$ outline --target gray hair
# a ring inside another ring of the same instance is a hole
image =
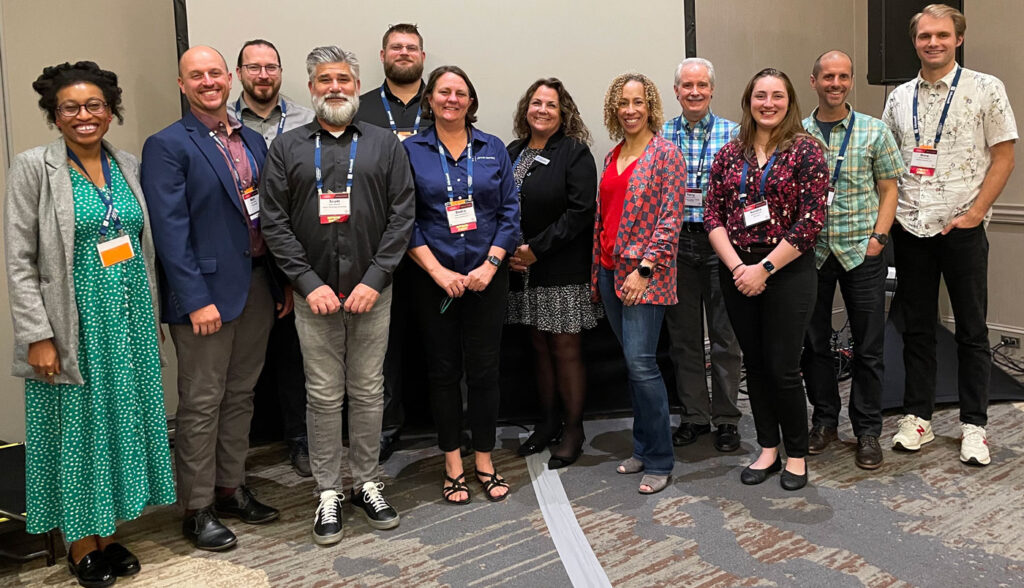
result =
[[[343,63],[349,65],[351,71],[355,79],[359,81],[359,65],[358,60],[353,52],[346,51],[336,46],[322,46],[313,49],[308,55],[306,59],[306,65],[309,81],[313,82],[315,75],[316,65],[326,63]]]
[[[691,57],[682,60],[679,64],[676,69],[674,80],[674,85],[679,85],[681,73],[684,67],[691,65],[698,64],[704,66],[708,74],[710,84],[713,89],[716,83],[715,69],[712,63],[706,59],[698,57]]]

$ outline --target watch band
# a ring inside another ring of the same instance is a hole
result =
[[[491,255],[487,257],[487,261],[496,267],[500,267],[502,260],[497,257],[498,256]]]
[[[868,239],[872,238],[877,239],[878,243],[884,246],[887,245],[889,238],[889,234],[873,232]]]

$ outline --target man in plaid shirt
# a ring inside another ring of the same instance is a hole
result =
[[[837,436],[838,419],[841,406],[831,344],[833,302],[837,281],[841,290],[855,344],[852,372],[853,376],[848,412],[858,442],[855,458],[856,466],[873,471],[881,465],[883,457],[879,442],[882,427],[881,400],[884,366],[884,286],[888,268],[882,254],[895,216],[898,197],[898,178],[905,170],[895,139],[882,121],[853,110],[845,100],[853,84],[852,60],[843,51],[829,51],[815,61],[810,79],[820,103],[803,122],[806,131],[826,145],[830,174],[827,221],[816,242],[815,256],[818,273],[817,300],[806,335],[802,366],[807,392],[813,407],[812,426],[809,436],[809,454],[821,454]]]
[[[667,309],[666,318],[671,340],[671,354],[676,370],[676,387],[683,408],[680,426],[673,435],[673,445],[682,446],[695,442],[699,435],[710,432],[711,424],[716,426],[714,445],[719,451],[733,451],[739,448],[740,438],[737,427],[741,414],[737,406],[741,353],[726,312],[718,277],[719,261],[709,242],[703,223],[704,202],[712,163],[718,151],[733,138],[737,129],[736,123],[714,115],[710,109],[715,82],[714,66],[703,58],[687,58],[676,69],[674,85],[676,97],[682,107],[682,114],[666,122],[662,131],[663,137],[674,143],[683,153],[688,171],[682,228],[679,239],[677,292],[679,302]],[[711,343],[712,386],[709,400],[705,364],[702,305],[707,317],[708,332]]]

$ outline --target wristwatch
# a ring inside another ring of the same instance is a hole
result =
[[[487,261],[496,267],[500,267],[502,260],[496,256],[492,255],[487,257]]]
[[[773,263],[766,258],[761,262],[762,267],[770,274],[768,275],[773,275],[776,269]]]
[[[884,233],[872,233],[869,238],[873,238],[877,240],[879,244],[883,246],[887,245],[889,239],[889,235]]]
[[[641,265],[638,266],[637,271],[640,277],[646,279],[651,277],[653,273],[652,267]]]

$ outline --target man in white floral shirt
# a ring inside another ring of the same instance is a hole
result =
[[[934,438],[930,423],[934,406],[936,375],[936,331],[939,277],[945,280],[955,318],[958,353],[958,387],[962,436],[960,458],[965,463],[984,466],[990,462],[986,432],[989,382],[991,367],[987,325],[987,280],[988,242],[985,229],[993,204],[1002,191],[1014,167],[1014,143],[1019,136],[1003,83],[993,76],[961,68],[955,61],[955,50],[963,43],[967,20],[961,12],[944,4],[931,4],[911,20],[910,33],[922,66],[918,77],[892,91],[882,117],[898,142],[908,170],[900,179],[898,208],[893,234],[898,284],[893,308],[903,335],[906,378],[903,415],[891,445],[896,449],[915,451]]]

